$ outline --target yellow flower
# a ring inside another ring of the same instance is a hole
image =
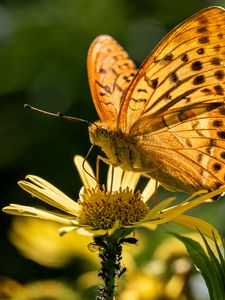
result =
[[[163,281],[149,273],[147,274],[142,273],[140,270],[137,270],[133,277],[134,278],[130,277],[128,282],[126,284],[126,288],[119,294],[118,299],[119,300],[130,300],[128,299],[137,300],[148,300],[167,299],[163,297],[164,292],[163,287],[164,289]]]
[[[81,235],[74,231],[70,234],[64,236],[63,239],[59,236],[58,231],[60,224],[54,222],[41,220],[27,217],[28,218],[14,217],[10,228],[9,235],[10,240],[23,256],[38,263],[38,264],[52,268],[61,268],[67,266],[73,261],[85,260],[91,267],[98,266],[98,257],[88,250],[87,244],[93,242],[93,238]]]
[[[191,298],[192,292],[192,288],[191,283],[195,277],[195,267],[188,256],[187,251],[183,243],[173,236],[169,236],[160,243],[153,251],[149,260],[142,261],[142,265],[138,264],[133,268],[129,268],[123,288],[118,295],[117,300],[149,300],[147,299],[156,300],[160,299],[169,300],[186,300]],[[202,239],[198,233],[185,235],[198,240],[202,243]],[[145,243],[149,243],[148,239],[141,241]]]
[[[156,229],[158,225],[172,221],[192,230],[199,230],[205,235],[212,238],[213,231],[219,243],[220,241],[219,235],[214,227],[208,223],[200,219],[182,214],[186,211],[225,191],[225,187],[209,193],[205,191],[201,191],[191,196],[181,203],[171,206],[176,199],[175,197],[169,198],[153,206],[154,201],[150,201],[153,197],[156,186],[155,180],[150,179],[141,193],[140,190],[135,191],[140,178],[140,174],[132,172],[126,172],[118,167],[116,168],[109,167],[106,186],[97,184],[93,171],[89,164],[86,162],[84,171],[83,164],[83,158],[76,155],[74,160],[82,181],[83,185],[80,192],[78,202],[74,201],[44,179],[33,175],[28,175],[25,180],[19,181],[19,186],[32,195],[49,204],[61,211],[58,213],[42,209],[14,204],[4,207],[3,211],[10,214],[33,217],[41,219],[53,220],[67,226],[60,228],[60,233],[63,234],[75,229],[80,233],[86,235],[98,236],[107,234],[111,234],[118,229],[126,228],[131,230],[138,227],[146,227],[152,230]]]
[[[44,299],[59,300],[76,300],[80,299],[80,295],[73,288],[67,284],[61,281],[57,280],[40,280],[29,282],[31,283],[22,284],[12,279],[5,277],[0,277],[0,299],[15,300],[15,299],[24,300]]]

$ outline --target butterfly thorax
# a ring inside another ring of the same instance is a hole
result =
[[[99,146],[106,155],[112,165],[116,166],[120,166],[123,170],[127,170],[127,171],[136,169],[140,169],[142,167],[142,163],[141,159],[140,154],[136,149],[135,142],[131,136],[127,135],[121,131],[118,130],[109,125],[103,123],[98,121],[89,126],[90,140],[92,144]]]

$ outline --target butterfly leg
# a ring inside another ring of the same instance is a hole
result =
[[[96,178],[99,183],[100,167],[100,161],[101,161],[110,166],[112,166],[111,183],[110,191],[112,191],[113,180],[114,172],[114,168],[111,163],[110,160],[102,156],[98,155],[96,161]]]
[[[158,177],[159,172],[158,174],[158,170],[157,168],[147,169],[143,169],[133,168],[132,171],[137,172],[143,173],[141,174],[146,177],[151,179],[154,178],[155,182],[155,184],[153,196],[154,201],[157,205],[158,201],[157,190],[159,183],[159,179],[158,181],[159,175]]]

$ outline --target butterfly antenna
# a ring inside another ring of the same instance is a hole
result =
[[[27,104],[26,104],[23,106],[27,109],[33,110],[44,114],[56,117],[59,117],[73,122],[77,122],[86,123],[90,125],[92,124],[92,123],[84,119],[74,117],[65,115],[64,114],[60,112],[54,113],[50,112],[40,109],[37,108],[29,105]]]
[[[83,169],[89,176],[95,180],[97,184],[99,184],[97,179],[91,174],[89,173],[85,167],[85,163],[87,160],[92,150],[95,145],[91,145],[91,146],[88,151],[83,161],[82,166]]]

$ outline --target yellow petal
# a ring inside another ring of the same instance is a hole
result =
[[[164,210],[161,215],[160,218],[164,219],[165,221],[169,221],[184,213],[186,211],[202,203],[216,195],[219,195],[225,191],[225,186],[223,186],[223,187],[217,190],[203,195],[195,199],[188,202],[186,201],[170,208]]]
[[[138,223],[140,223],[158,220],[159,216],[161,219],[161,211],[167,207],[173,202],[177,199],[175,197],[171,197],[161,202],[157,205],[151,209],[150,208],[150,212]]]
[[[110,165],[108,170],[107,177],[107,191],[118,191],[121,186],[122,178],[124,171],[119,167],[114,167],[111,165]],[[112,173],[113,170],[113,175]]]
[[[65,234],[70,232],[74,230],[80,228],[78,227],[72,226],[68,226],[66,227],[61,227],[58,229],[59,233],[60,236],[66,235]]]
[[[140,223],[140,227],[143,227],[148,229],[152,231],[157,229],[158,225],[157,227],[157,224],[153,224],[151,221],[149,222]]]
[[[217,243],[221,245],[222,243],[222,241],[218,232],[214,226],[205,221],[201,219],[190,216],[185,215],[181,215],[177,217],[172,221],[182,226],[192,230],[198,230],[204,235],[208,237],[213,240],[215,235]],[[213,237],[213,232],[214,234],[214,236]]]
[[[78,155],[77,154],[74,158],[74,162],[80,176],[82,182],[85,187],[85,188],[90,189],[95,188],[97,183],[97,181],[93,171],[91,167],[87,161],[86,160],[83,167],[84,158],[82,156]]]
[[[94,235],[93,231],[89,231],[84,228],[79,228],[78,230],[77,228],[77,233],[81,235],[88,236],[94,236]]]
[[[201,195],[207,194],[209,192],[206,190],[201,190],[196,192],[190,196],[185,200],[181,203],[183,203],[192,201],[195,197],[196,199],[196,196]]]
[[[153,195],[159,184],[156,184],[156,181],[154,179],[150,179],[144,189],[141,195],[142,195],[142,199],[144,203],[145,203],[152,198]]]
[[[77,225],[77,222],[68,218],[59,216],[58,215],[51,212],[49,212],[45,210],[37,209],[33,207],[20,205],[14,204],[10,204],[10,206],[7,206],[2,209],[4,212],[9,214],[23,216],[32,217],[40,219],[50,220],[53,221],[67,225]]]
[[[124,172],[124,174],[121,185],[122,189],[124,189],[128,187],[130,188],[128,189],[135,190],[136,187],[140,178],[141,174],[136,172],[137,173],[135,173],[131,171],[129,171]]]
[[[51,184],[47,181],[40,177],[33,175],[27,175],[26,178],[27,179],[36,185],[44,189],[52,191],[54,193],[59,195],[59,196],[68,198],[71,202],[71,199],[66,196],[66,195],[53,185]]]
[[[35,183],[33,183],[23,180],[18,182],[19,186],[33,196],[59,209],[69,213],[75,215],[78,213],[79,209],[79,205],[74,201],[67,196],[49,183],[43,179],[36,176],[30,175],[26,177],[33,182]]]

